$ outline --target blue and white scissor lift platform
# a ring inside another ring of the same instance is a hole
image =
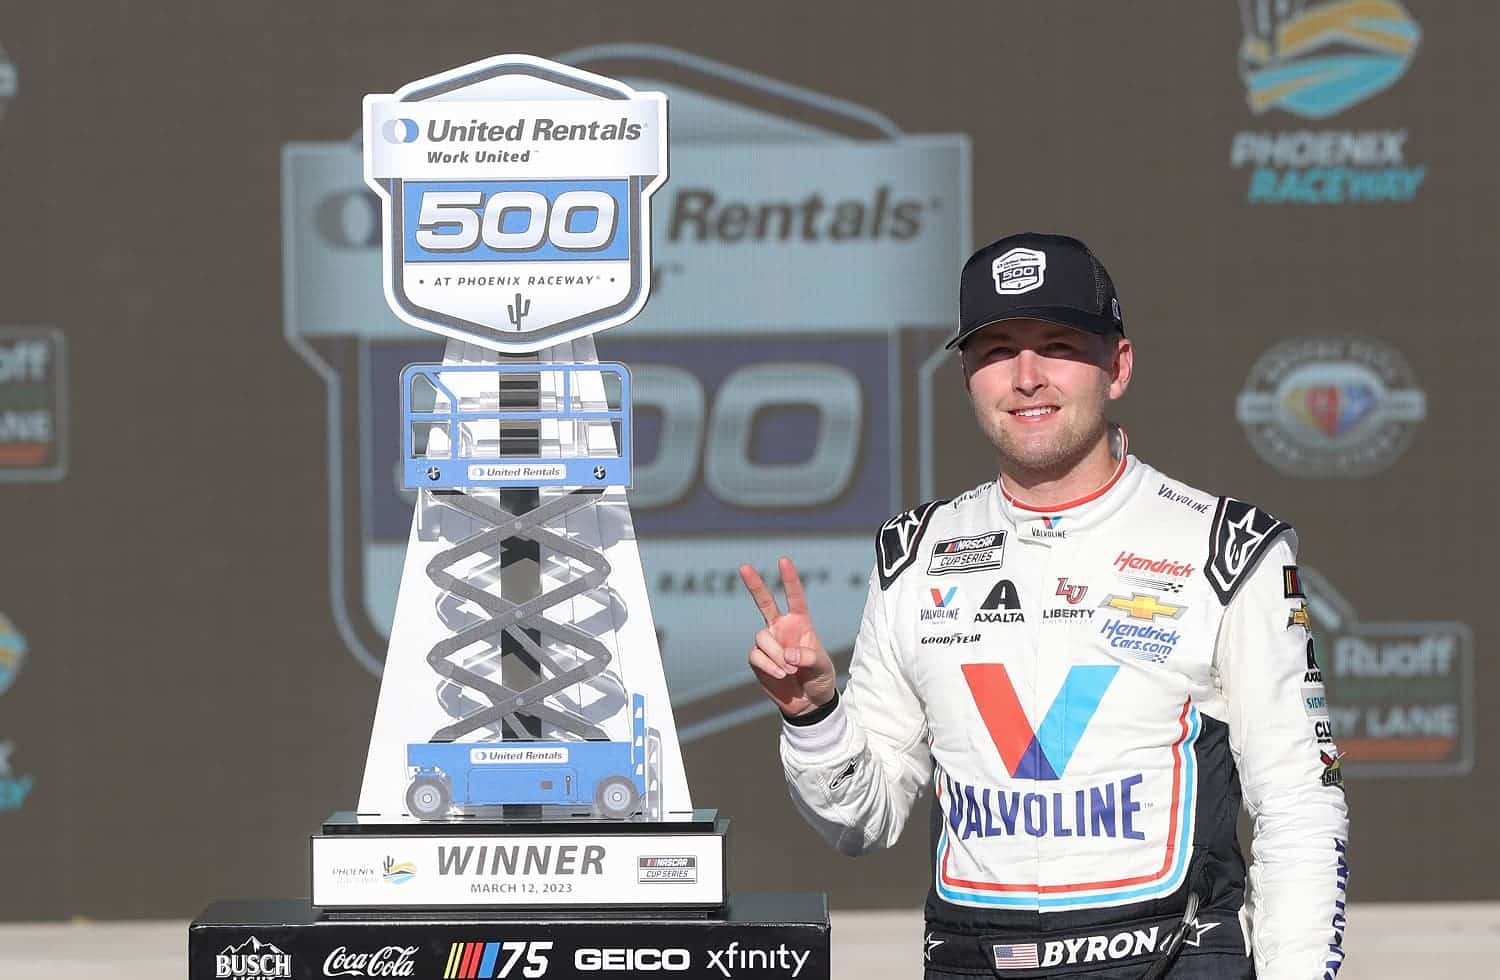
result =
[[[620,363],[553,363],[521,362],[493,364],[411,364],[401,372],[403,487],[432,490],[489,487],[630,487],[632,474],[630,390],[629,370]],[[515,408],[505,405],[505,393],[519,384],[537,387],[528,407]]]

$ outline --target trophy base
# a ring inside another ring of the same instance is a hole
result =
[[[571,914],[704,913],[722,907],[726,900],[727,819],[707,808],[679,821],[534,818],[485,823],[472,818],[438,821],[361,816],[347,812],[335,813],[311,839],[311,906],[331,913],[379,911],[391,915],[430,917],[431,913],[544,914],[566,908]]]
[[[571,910],[556,910],[550,917],[429,920],[377,915],[334,919],[322,915],[305,900],[225,901],[214,903],[192,922],[189,932],[189,980],[231,977],[303,978],[324,977],[406,977],[415,980],[476,980],[545,976],[551,980],[667,970],[697,977],[780,976],[802,980],[827,980],[830,975],[830,929],[826,898],[820,893],[733,895],[718,916],[700,918],[643,919],[628,913],[600,919],[578,919]]]

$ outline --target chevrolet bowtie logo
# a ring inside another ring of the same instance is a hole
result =
[[[1186,607],[1161,602],[1154,596],[1135,592],[1131,598],[1110,595],[1100,608],[1112,608],[1123,612],[1133,619],[1153,621],[1158,617],[1177,618]]]

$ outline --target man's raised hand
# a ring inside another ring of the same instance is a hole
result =
[[[813,711],[833,698],[836,688],[836,672],[831,658],[816,635],[809,612],[804,587],[790,557],[780,557],[779,568],[785,590],[787,611],[781,611],[773,594],[754,567],[748,564],[740,565],[740,576],[765,621],[765,627],[757,632],[748,659],[751,669],[769,696],[786,716],[795,716]]]

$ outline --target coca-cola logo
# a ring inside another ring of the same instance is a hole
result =
[[[343,945],[333,950],[325,960],[323,968],[324,975],[330,977],[343,977],[402,978],[414,976],[414,957],[419,947],[386,946],[374,952],[350,953]]]

